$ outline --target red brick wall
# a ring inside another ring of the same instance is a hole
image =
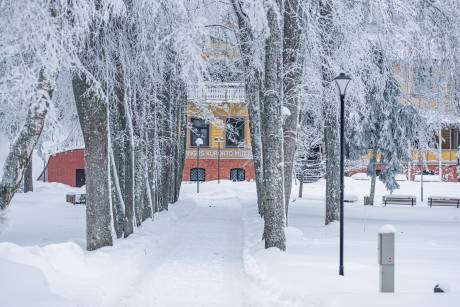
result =
[[[448,165],[443,164],[442,169],[442,181],[456,182],[458,181],[457,172],[457,166],[452,164]],[[411,179],[414,180],[416,174],[419,174],[420,169],[434,172],[435,175],[439,175],[439,166],[437,165],[431,164],[426,166],[422,165],[413,165],[411,169]],[[408,168],[406,168],[406,175],[408,175]]]
[[[75,188],[76,184],[76,169],[85,169],[84,153],[84,149],[77,149],[60,153],[59,153],[50,157],[48,162],[47,171],[47,178],[48,182],[57,182],[69,185]]]
[[[230,170],[234,168],[241,168],[245,170],[245,180],[255,180],[255,174],[254,165],[252,160],[232,159],[220,159],[220,179],[230,180]],[[217,172],[217,159],[200,159],[199,167],[206,169],[206,181],[217,180],[218,175]],[[184,181],[190,181],[190,170],[197,167],[197,159],[186,159],[184,167],[183,178]]]

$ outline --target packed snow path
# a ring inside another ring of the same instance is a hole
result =
[[[138,284],[133,285],[132,297],[126,296],[120,306],[179,306],[242,306],[246,299],[245,276],[242,267],[242,254],[243,240],[241,212],[241,206],[237,200],[229,198],[216,201],[207,201],[195,206],[186,218],[182,219],[167,243],[151,261],[149,267]]]

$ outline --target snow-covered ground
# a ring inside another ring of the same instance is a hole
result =
[[[338,276],[338,224],[324,226],[324,181],[304,185],[304,199],[296,199],[296,185],[290,210],[289,226],[286,230],[288,241],[286,254],[275,249],[264,250],[261,240],[262,221],[257,214],[254,183],[213,182],[202,184],[197,196],[194,184],[183,184],[180,202],[171,206],[171,210],[155,215],[154,221],[147,221],[131,238],[116,241],[114,246],[91,252],[85,251],[85,206],[72,206],[64,202],[66,192],[80,190],[57,184],[45,184],[37,182],[35,192],[16,195],[8,211],[1,217],[0,252],[0,306],[387,306],[460,306],[460,209],[453,207],[430,208],[420,202],[415,206],[380,206],[381,195],[387,194],[381,183],[377,184],[377,207],[362,206],[362,197],[368,193],[369,181],[346,179],[346,193],[359,202],[345,204],[345,277]],[[378,294],[377,230],[386,223],[396,227],[396,294]],[[430,195],[460,196],[460,183],[424,183],[425,199]],[[394,194],[414,194],[419,198],[420,182],[401,182],[401,189]],[[451,288],[447,294],[433,294],[433,288],[438,282]]]

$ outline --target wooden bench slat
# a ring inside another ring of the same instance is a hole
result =
[[[458,209],[460,206],[460,198],[450,197],[434,196],[430,196],[428,199],[431,208],[434,204],[434,206],[456,206]]]
[[[408,195],[387,195],[382,197],[382,201],[383,201],[386,207],[387,204],[402,205],[410,205],[413,207],[416,203],[416,196]]]

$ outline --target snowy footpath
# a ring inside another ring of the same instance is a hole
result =
[[[115,245],[92,252],[85,251],[85,206],[74,206],[64,203],[65,193],[79,190],[58,184],[36,183],[36,192],[16,195],[9,210],[0,219],[0,306],[284,306],[460,306],[460,208],[430,208],[421,203],[414,207],[380,206],[379,200],[385,191],[379,182],[377,186],[377,206],[364,208],[361,201],[368,188],[368,182],[347,179],[347,193],[357,196],[358,202],[346,204],[345,227],[345,277],[338,277],[338,224],[324,226],[324,181],[305,185],[304,199],[293,198],[286,235],[288,240],[286,253],[273,249],[265,250],[260,239],[263,224],[257,213],[254,183],[213,182],[202,184],[200,194],[195,194],[195,184],[183,184],[180,202],[171,206],[169,211],[157,214],[153,221],[148,221],[129,238],[115,241]],[[388,222],[396,227],[396,294],[378,294],[377,229]],[[425,193],[453,195],[460,194],[460,183],[425,183]],[[402,183],[400,194],[417,194],[418,183]],[[434,295],[433,288],[438,282],[450,292]]]

